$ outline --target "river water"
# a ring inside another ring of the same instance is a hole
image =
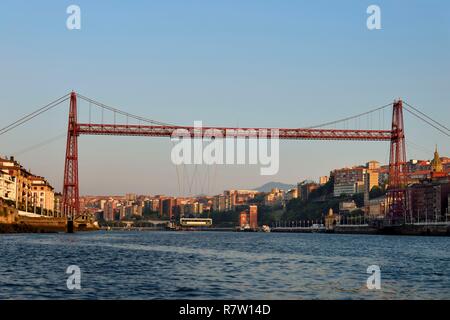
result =
[[[87,233],[63,234],[26,234],[0,235],[0,299],[450,299],[450,237],[423,237],[355,235],[258,233],[216,232],[132,232],[120,231],[108,232],[100,231]],[[381,289],[368,290],[366,282],[369,275],[366,269],[372,265],[379,265],[381,272]],[[67,283],[70,274],[65,274],[69,265],[78,265],[81,272],[80,289],[68,290]]]

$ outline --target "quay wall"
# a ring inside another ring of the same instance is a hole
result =
[[[41,233],[66,232],[67,224],[66,218],[60,218],[40,216],[31,216],[21,215],[15,208],[4,205],[0,205],[0,233]],[[99,230],[98,226],[88,223],[81,223],[75,222],[75,231],[88,231]]]
[[[378,234],[380,230],[374,227],[366,225],[336,225],[334,229],[334,233],[343,234]]]
[[[450,224],[446,224],[442,223],[443,224],[418,224],[398,226],[385,227],[381,229],[382,234],[406,235],[429,236],[450,236]]]

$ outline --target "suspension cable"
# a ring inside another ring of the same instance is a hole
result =
[[[406,102],[404,102],[404,104],[411,108],[437,125],[438,125],[448,131],[450,131],[450,129],[444,125],[433,119],[427,115],[416,108],[412,106]]]
[[[405,110],[416,117],[425,122],[439,131],[445,135],[449,137],[450,137],[450,134],[446,132],[440,128],[433,124],[429,121],[425,119],[419,115],[418,115],[408,108],[404,108]]]
[[[43,113],[44,113],[50,110],[59,105],[63,102],[69,99],[69,94],[67,94],[63,96],[42,107],[31,113],[24,116],[12,123],[7,126],[0,129],[0,135],[2,135],[27,122]]]
[[[161,122],[146,118],[140,117],[118,109],[104,104],[82,95],[77,93],[77,97],[79,97],[82,99],[99,107],[125,116],[131,118],[148,123],[151,123],[156,125],[167,126],[175,126],[170,124]]]
[[[56,136],[36,144],[20,150],[21,151],[13,152],[12,155],[16,156],[27,153],[34,150],[38,149],[47,145],[58,140],[63,138],[67,135],[66,131],[64,131]]]
[[[392,102],[388,104],[384,105],[365,112],[353,116],[347,117],[342,119],[329,122],[313,126],[307,128],[309,129],[313,129],[322,127],[336,124],[342,122],[358,118],[365,115],[372,113],[376,111],[384,109],[390,106],[392,106]]]

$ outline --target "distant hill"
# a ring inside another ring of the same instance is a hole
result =
[[[253,188],[253,190],[256,190],[260,192],[270,192],[272,189],[277,188],[286,191],[295,187],[297,186],[293,185],[277,182],[269,182],[257,188]]]

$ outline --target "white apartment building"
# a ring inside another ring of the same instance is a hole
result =
[[[0,170],[0,198],[2,198],[6,200],[16,201],[16,192],[17,188],[16,181],[15,177],[10,175],[9,174],[7,170]]]

